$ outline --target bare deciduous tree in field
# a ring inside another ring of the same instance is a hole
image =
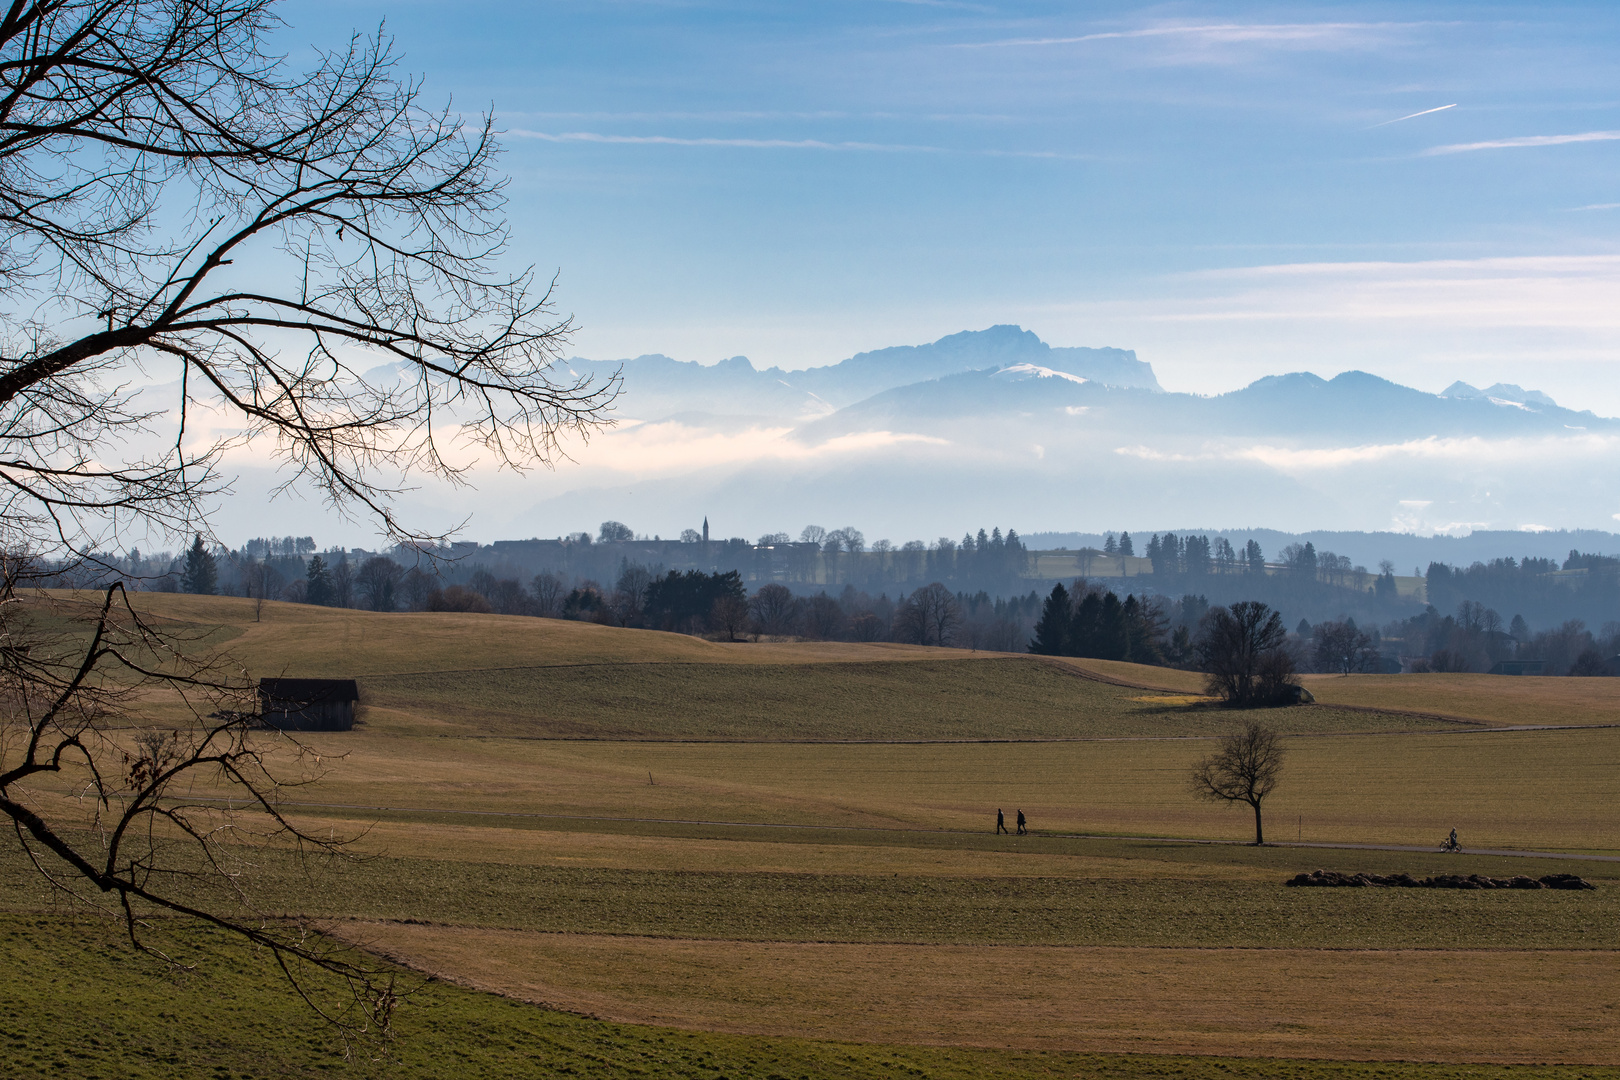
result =
[[[1243,707],[1290,703],[1297,700],[1298,691],[1293,679],[1293,662],[1286,648],[1287,634],[1278,613],[1259,601],[1242,601],[1228,607],[1213,607],[1202,617],[1196,649],[1201,669],[1205,672],[1207,690],[1230,705]]]
[[[750,608],[758,632],[768,635],[784,635],[791,632],[797,612],[797,604],[792,592],[785,586],[771,582],[761,587],[750,601]]]
[[[564,436],[597,428],[617,388],[550,374],[569,329],[528,272],[503,269],[507,232],[491,121],[425,107],[419,82],[400,76],[387,42],[358,36],[298,73],[266,49],[273,0],[18,0],[0,11],[0,554],[90,554],[133,530],[206,535],[203,506],[221,486],[225,451],[251,441],[263,446],[339,511],[367,514],[397,540],[414,537],[393,511],[391,497],[413,472],[460,483],[467,465],[450,446],[469,442],[486,463],[518,469],[552,462]],[[235,856],[247,836],[328,853],[336,846],[299,832],[278,810],[278,792],[309,777],[294,744],[289,774],[271,768],[266,748],[289,740],[253,731],[243,676],[187,660],[159,628],[139,617],[116,586],[77,629],[56,637],[41,629],[39,604],[21,600],[22,575],[8,570],[0,584],[0,660],[4,713],[0,808],[50,880],[82,897],[111,901],[135,937],[147,908],[188,914],[267,946],[285,966],[304,963],[349,980],[367,1023],[387,1021],[393,990],[326,951],[297,924],[264,923],[239,912]],[[171,735],[120,736],[163,693],[191,706]],[[205,777],[222,803],[183,795]],[[178,399],[140,387],[169,381]],[[200,427],[231,432],[225,439],[197,438]]]
[[[1255,822],[1255,846],[1264,844],[1261,811],[1263,799],[1276,787],[1285,755],[1278,733],[1251,720],[1240,730],[1222,738],[1217,750],[1194,766],[1191,777],[1192,788],[1199,797],[1229,804],[1242,802],[1252,806]]]
[[[954,595],[942,583],[936,582],[913,591],[905,600],[896,614],[896,629],[906,639],[922,645],[948,646],[962,621],[960,608]]]

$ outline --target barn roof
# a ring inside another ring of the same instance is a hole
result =
[[[358,701],[358,690],[356,681],[352,679],[318,679],[264,678],[259,681],[259,692],[262,697],[278,703],[316,704],[332,702],[349,702]]]

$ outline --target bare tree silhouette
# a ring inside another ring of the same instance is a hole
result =
[[[1201,760],[1193,769],[1191,779],[1192,788],[1198,797],[1230,803],[1244,802],[1252,807],[1255,821],[1255,846],[1264,844],[1261,811],[1262,800],[1277,786],[1285,753],[1276,732],[1251,720],[1240,730],[1222,738],[1217,751]]]
[[[0,598],[0,807],[31,863],[54,888],[81,905],[119,918],[133,945],[168,960],[155,942],[154,915],[180,916],[231,932],[269,951],[299,994],[347,1037],[385,1032],[404,989],[393,971],[323,937],[304,919],[266,910],[243,871],[273,847],[302,860],[348,857],[347,840],[298,827],[282,810],[282,794],[320,778],[320,757],[288,734],[254,731],[259,705],[245,674],[205,655],[200,661],[131,606],[122,585],[112,585],[93,603],[23,598],[27,564],[6,563]],[[155,693],[175,710],[165,723],[138,726]],[[332,977],[345,989],[333,998]]]
[[[603,424],[618,386],[553,374],[571,327],[529,271],[505,269],[507,229],[492,121],[425,106],[420,82],[402,76],[387,40],[357,35],[300,73],[265,48],[276,21],[271,0],[17,0],[0,12],[0,542],[0,707],[0,807],[40,871],[64,891],[117,912],[138,943],[147,912],[175,912],[234,932],[272,952],[303,992],[302,971],[340,977],[353,993],[332,1019],[351,1028],[385,1027],[397,994],[389,978],[334,950],[298,921],[263,921],[252,908],[237,870],[256,842],[322,855],[342,854],[342,844],[302,832],[279,811],[279,792],[319,776],[316,759],[288,736],[254,730],[257,710],[244,673],[192,655],[111,586],[88,613],[24,598],[28,552],[85,557],[129,530],[206,537],[205,505],[222,486],[225,452],[251,441],[341,512],[370,517],[396,541],[432,540],[397,518],[392,500],[414,474],[465,483],[464,443],[486,464],[520,469],[551,464],[569,435],[587,436]],[[177,400],[152,388],[169,381]]]
[[[402,477],[418,472],[458,482],[467,467],[448,456],[446,440],[469,439],[496,465],[523,468],[553,461],[565,432],[586,434],[602,422],[617,388],[549,374],[571,324],[553,315],[549,288],[535,295],[531,273],[502,270],[507,234],[492,122],[424,106],[419,82],[401,77],[387,41],[358,36],[301,74],[264,50],[272,1],[18,0],[0,18],[0,378],[0,519],[9,549],[28,544],[84,550],[137,521],[179,534],[201,526],[201,503],[221,487],[221,455],[236,442],[261,439],[337,509],[371,515],[395,538],[413,536],[390,506]],[[170,373],[180,386],[178,408],[139,393],[143,373]],[[238,435],[194,442],[200,409],[223,415]],[[141,431],[161,438],[163,448],[121,456],[125,439]]]

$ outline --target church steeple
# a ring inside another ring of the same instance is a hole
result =
[[[710,537],[709,523],[706,516],[704,517],[702,528],[702,538],[704,545],[708,544]]]

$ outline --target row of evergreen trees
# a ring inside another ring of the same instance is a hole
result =
[[[1266,568],[1264,554],[1258,542],[1251,539],[1241,549],[1235,548],[1227,538],[1218,536],[1212,541],[1209,536],[1189,534],[1183,537],[1170,533],[1151,535],[1143,553],[1152,563],[1154,575],[1163,576],[1185,574],[1234,573],[1239,572],[1264,573]],[[1112,557],[1136,557],[1135,542],[1129,532],[1121,532],[1117,537],[1112,532],[1106,535],[1103,550],[1104,555]]]
[[[1059,582],[1047,596],[1028,651],[1042,655],[1069,656],[1128,661],[1145,664],[1165,664],[1167,646],[1175,645],[1170,636],[1170,623],[1161,598],[1138,598],[1132,593],[1122,602],[1115,592],[1077,582],[1074,594]]]

